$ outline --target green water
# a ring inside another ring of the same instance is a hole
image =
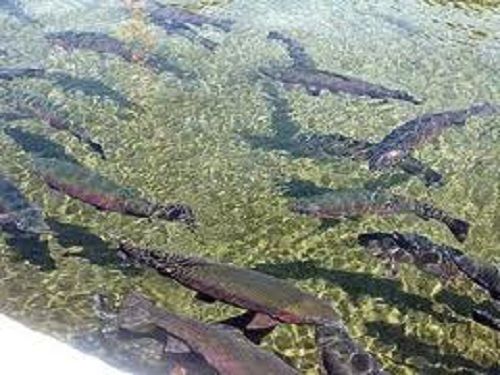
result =
[[[180,37],[169,37],[146,21],[138,6],[131,16],[120,1],[64,0],[25,0],[26,10],[44,26],[24,24],[0,12],[0,59],[0,65],[39,66],[101,80],[145,108],[144,113],[130,113],[126,119],[116,105],[77,93],[66,93],[46,81],[25,79],[14,82],[10,86],[36,91],[65,106],[75,120],[81,120],[106,150],[110,159],[103,161],[65,132],[54,132],[38,122],[25,120],[10,124],[63,145],[68,155],[125,186],[136,187],[157,201],[188,201],[199,217],[200,229],[194,234],[181,225],[132,218],[112,213],[102,213],[82,203],[50,192],[32,170],[31,155],[0,131],[0,166],[30,199],[41,206],[55,232],[37,245],[23,239],[13,243],[6,235],[0,238],[0,311],[65,340],[95,328],[98,322],[91,308],[91,297],[96,291],[118,296],[138,288],[170,310],[206,321],[216,321],[237,311],[221,304],[208,305],[192,300],[192,293],[151,272],[128,276],[119,268],[113,254],[117,238],[126,238],[144,245],[184,251],[243,266],[257,268],[283,278],[337,305],[353,337],[366,347],[394,374],[424,374],[479,373],[499,361],[500,335],[469,320],[471,307],[487,297],[464,280],[440,291],[438,280],[404,266],[399,281],[385,278],[385,268],[355,245],[356,234],[368,231],[414,231],[465,250],[469,254],[488,261],[500,261],[500,117],[470,119],[466,128],[449,131],[414,155],[445,175],[446,186],[431,190],[416,179],[395,179],[370,173],[365,163],[342,160],[328,162],[290,156],[286,151],[268,149],[247,143],[248,135],[273,136],[278,130],[298,126],[303,132],[334,133],[376,141],[401,122],[427,112],[462,108],[478,100],[500,102],[500,3],[496,1],[348,1],[334,0],[182,1],[170,2],[196,11],[235,19],[234,31],[226,34],[203,27],[203,35],[221,44],[214,54]],[[386,218],[366,217],[321,232],[318,221],[290,213],[283,186],[290,183],[338,189],[392,181],[391,190],[428,201],[472,222],[471,235],[461,247],[444,226],[411,215]],[[254,80],[257,67],[272,62],[291,63],[280,44],[265,40],[269,30],[278,30],[299,38],[320,68],[352,75],[390,87],[404,89],[427,100],[420,106],[392,101],[388,103],[330,94],[315,98],[300,90],[286,91],[278,85],[278,92],[290,108],[289,117],[273,115],[273,103],[266,99],[266,86]],[[168,74],[159,75],[116,58],[102,58],[89,51],[64,52],[48,46],[41,33],[74,29],[103,31],[146,50],[153,50],[198,76],[194,82],[181,81]],[[301,373],[318,373],[312,328],[281,325],[263,344],[289,357]],[[45,247],[56,262],[56,271],[42,271],[22,260],[18,248],[28,251],[35,245]]]

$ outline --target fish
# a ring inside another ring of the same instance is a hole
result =
[[[325,375],[389,375],[371,354],[367,352],[357,343],[351,338],[343,326],[333,325],[322,325],[315,327],[315,338],[320,357],[320,374]]]
[[[293,61],[293,66],[297,68],[306,69],[316,69],[316,64],[312,58],[308,55],[301,43],[300,44],[297,40],[277,31],[270,31],[267,36],[267,40],[275,40],[283,43],[286,47],[288,51],[289,56]]]
[[[493,329],[500,332],[500,318],[498,317],[492,316],[494,315],[489,312],[484,310],[478,309],[474,309],[473,312],[472,317],[474,321],[478,323]]]
[[[91,96],[95,96],[101,99],[101,100],[108,99],[116,103],[119,107],[130,108],[136,110],[142,110],[138,104],[132,102],[124,95],[118,91],[98,80],[91,78],[82,78],[73,76],[64,72],[54,72],[49,74],[49,78],[54,84],[54,85],[59,87],[66,93],[70,93],[81,92],[86,95]]]
[[[194,214],[190,207],[182,203],[176,203],[160,204],[146,198],[137,190],[122,186],[80,165],[65,161],[51,158],[34,158],[34,165],[36,171],[50,188],[62,192],[71,197],[79,200],[103,211],[116,212],[142,218],[155,218],[170,221],[179,221],[188,225],[191,230],[197,225]]]
[[[39,207],[29,201],[10,179],[0,173],[0,226],[7,228],[12,227],[23,233],[32,234],[42,234],[51,232],[49,227],[45,222],[42,211]]]
[[[101,32],[71,31],[46,33],[45,38],[52,45],[60,47],[69,52],[79,49],[92,51],[101,54],[108,54],[117,56],[130,63],[141,62],[148,68],[157,73],[161,73],[167,71],[172,73],[180,77],[184,77],[188,74],[172,63],[161,57],[153,54],[142,54],[136,53],[123,42],[113,37]]]
[[[368,141],[360,140],[337,133],[324,134],[310,133],[300,133],[291,139],[289,143],[289,147],[292,153],[320,159],[346,158],[358,161],[365,161],[369,160],[374,144]],[[410,175],[413,175],[421,179],[427,187],[432,186],[438,187],[444,185],[444,179],[442,175],[411,155],[408,155],[398,166],[401,170]]]
[[[474,104],[466,109],[427,114],[408,121],[397,127],[393,130],[372,148],[372,154],[369,160],[369,168],[372,170],[378,170],[388,168],[397,164],[414,150],[436,138],[447,129],[454,127],[464,127],[468,119],[473,116],[487,116],[496,114],[500,112],[500,106],[485,102]]]
[[[455,263],[460,270],[470,280],[483,289],[487,291],[493,300],[497,302],[500,311],[500,265],[486,263],[475,259],[463,253],[458,252],[452,255]]]
[[[366,215],[376,215],[383,216],[407,213],[412,213],[425,220],[433,219],[446,225],[456,239],[460,242],[464,242],[468,235],[470,225],[467,221],[453,217],[448,213],[428,203],[398,195],[385,191],[378,190],[358,189],[346,189],[337,191],[305,197],[294,201],[290,204],[290,209],[297,213],[321,219],[334,219],[336,220],[354,218]]]
[[[182,8],[175,6],[161,4],[156,1],[149,2],[149,8],[150,16],[153,22],[159,25],[190,25],[200,27],[205,25],[209,25],[225,32],[230,32],[234,23],[234,20],[216,18],[192,12]]]
[[[314,61],[306,54],[305,50],[298,41],[281,33],[275,31],[268,34],[268,39],[272,39],[282,41],[287,46],[290,56],[294,62],[292,66],[285,67],[277,66],[260,67],[258,70],[260,74],[272,80],[281,82],[288,88],[299,86],[304,87],[309,95],[318,96],[324,91],[328,91],[332,93],[343,93],[355,96],[366,97],[377,99],[392,99],[406,101],[415,104],[420,104],[424,101],[416,98],[410,93],[400,90],[391,89],[378,84],[373,84],[361,79],[316,68]]]
[[[11,81],[18,78],[40,78],[44,77],[46,73],[45,69],[41,68],[14,68],[2,67],[0,70],[0,80],[4,80]]]
[[[213,262],[205,259],[163,251],[138,247],[130,243],[122,241],[119,246],[118,253],[124,259],[155,269],[160,275],[165,276],[198,293],[197,298],[207,302],[220,301],[256,313],[253,322],[256,327],[259,320],[261,323],[260,329],[280,323],[295,324],[310,324],[315,325],[341,321],[339,315],[329,302],[302,291],[289,283],[264,273],[232,265]]]
[[[150,332],[159,329],[183,342],[196,353],[204,357],[205,361],[220,375],[245,375],[262,374],[277,375],[298,374],[298,372],[273,354],[260,348],[235,332],[212,325],[208,325],[190,318],[179,316],[155,306],[152,301],[137,293],[131,293],[125,299],[121,307],[118,317],[118,323],[120,328],[135,332]]]
[[[106,156],[102,145],[93,140],[88,130],[68,119],[70,116],[59,107],[45,98],[41,95],[36,93],[26,92],[12,91],[5,100],[19,112],[33,117],[57,130],[66,131],[83,143],[89,146],[90,149],[99,155],[105,161]]]
[[[404,263],[415,265],[420,270],[438,277],[447,283],[451,280],[461,275],[461,273],[456,264],[453,257],[462,252],[457,249],[453,249],[448,246],[437,244],[426,237],[418,234],[410,233],[402,233],[396,232],[390,233],[377,232],[373,233],[366,233],[358,235],[358,243],[367,249],[370,254],[378,258],[387,260],[391,268],[391,274],[395,276],[398,272],[399,264]]]

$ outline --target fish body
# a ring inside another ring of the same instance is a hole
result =
[[[453,249],[447,246],[436,244],[426,237],[416,234],[395,232],[393,233],[381,233],[379,232],[362,234],[358,236],[358,242],[368,250],[373,255],[378,258],[385,259],[389,262],[393,270],[397,270],[397,265],[401,263],[413,264],[419,269],[447,281],[461,274],[453,259],[454,255],[461,253],[459,250]]]
[[[472,116],[483,116],[495,114],[500,112],[500,107],[489,103],[474,104],[468,109],[427,114],[411,120],[394,129],[378,143],[372,149],[372,154],[369,160],[369,167],[373,170],[387,168],[395,165],[417,148],[436,138],[446,130],[452,127],[460,126],[464,126],[468,118]]]
[[[291,206],[292,211],[321,219],[340,219],[360,217],[366,215],[377,215],[382,216],[406,213],[413,213],[426,220],[433,219],[444,223],[450,230],[458,241],[463,242],[467,237],[470,224],[463,220],[452,217],[450,214],[427,203],[411,199],[383,191],[376,191],[360,189],[351,189],[316,195],[296,200]]]
[[[146,67],[157,73],[168,71],[180,76],[185,75],[185,73],[173,64],[160,57],[153,54],[142,54],[136,53],[123,42],[104,33],[98,32],[87,32],[65,31],[45,34],[45,38],[52,44],[60,47],[67,51],[73,51],[79,49],[92,51],[101,54],[108,54],[117,56],[128,62],[133,63],[141,61]]]
[[[75,137],[81,142],[86,144],[103,159],[107,159],[103,147],[97,142],[93,140],[88,130],[77,124],[67,119],[69,115],[64,113],[52,103],[48,101],[40,95],[28,93],[20,93],[16,92],[6,100],[21,113],[35,118],[57,130],[66,131]]]
[[[309,94],[313,96],[318,96],[323,91],[328,91],[332,93],[342,93],[351,95],[376,99],[393,99],[411,102],[411,103],[420,105],[421,101],[405,91],[389,89],[381,85],[371,83],[352,77],[336,73],[318,69],[308,69],[293,67],[261,67],[259,70],[263,75],[276,81],[282,82],[285,86],[290,87],[299,86],[304,87]]]
[[[298,374],[296,370],[284,363],[281,359],[251,343],[241,335],[218,327],[205,324],[195,320],[175,315],[167,311],[154,306],[153,302],[138,294],[131,294],[124,301],[118,317],[118,323],[121,328],[133,331],[151,332],[155,327],[160,329],[180,340],[195,352],[203,356],[206,361],[212,367],[221,375],[243,375],[264,374],[275,375]]]
[[[119,250],[128,259],[153,268],[162,275],[172,278],[186,287],[212,299],[221,301],[251,311],[266,314],[275,320],[283,323],[302,324],[319,324],[335,322],[339,320],[338,314],[329,303],[305,292],[286,282],[269,275],[256,271],[223,264],[210,262],[200,258],[188,257],[183,255],[139,248],[127,243],[122,243]]]
[[[316,341],[320,356],[320,371],[322,375],[388,375],[374,357],[363,349],[360,345],[353,341],[343,326],[329,325],[316,327]]]
[[[287,142],[287,146],[293,154],[321,159],[342,158],[346,158],[358,161],[366,161],[370,158],[374,144],[367,141],[351,138],[338,133],[328,134],[316,134],[300,133]],[[416,176],[422,180],[426,186],[442,186],[444,183],[442,175],[412,156],[408,156],[399,164],[399,168],[408,174]]]
[[[45,69],[41,68],[0,68],[0,80],[6,80],[11,81],[17,78],[39,78],[44,77],[46,73]]]
[[[29,202],[19,189],[6,177],[0,174],[0,226],[13,227],[19,231],[28,233],[37,234],[46,233],[50,231],[49,227],[45,222],[40,208]]]
[[[82,166],[58,159],[38,158],[35,161],[35,168],[43,179],[51,188],[64,193],[71,197],[91,205],[103,211],[112,211],[139,217],[154,217],[170,221],[181,221],[194,226],[194,215],[188,206],[178,203],[160,205],[142,197],[139,192],[129,188],[124,188],[116,183]]]
[[[205,25],[209,25],[219,29],[225,32],[229,32],[234,22],[235,21],[224,19],[220,19],[199,14],[174,6],[164,5],[157,2],[153,2],[150,7],[151,9],[150,16],[153,22],[154,23],[160,26],[169,25],[172,27],[186,25],[190,25],[200,27]]]

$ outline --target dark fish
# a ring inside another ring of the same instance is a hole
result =
[[[399,232],[389,233],[376,232],[358,235],[358,240],[359,244],[366,248],[371,254],[378,258],[387,260],[391,268],[393,275],[397,274],[399,264],[404,263],[413,264],[419,269],[423,271],[439,277],[446,282],[458,276],[460,272],[453,259],[453,255],[459,253],[459,250],[453,249],[453,253],[450,253],[451,247],[436,244],[427,238],[418,234],[400,233]]]
[[[487,291],[494,300],[497,301],[500,307],[500,268],[498,265],[488,264],[478,261],[462,253],[456,253],[454,256],[454,260],[459,269],[472,281]]]
[[[134,293],[126,297],[118,317],[118,323],[120,328],[135,332],[151,332],[157,328],[180,340],[196,353],[204,357],[205,361],[221,375],[246,375],[265,374],[274,375],[297,374],[299,373],[276,356],[260,348],[244,338],[244,336],[216,326],[207,325],[195,320],[175,315],[167,311],[154,306],[153,302],[138,294]]]
[[[116,103],[120,107],[124,107],[138,110],[142,109],[138,105],[130,101],[127,97],[111,87],[108,86],[102,82],[91,78],[82,78],[73,76],[63,72],[55,72],[48,75],[55,85],[61,88],[64,92],[69,93],[81,92],[86,95],[98,97],[103,100],[108,99]]]
[[[75,164],[55,159],[37,158],[35,162],[35,168],[40,175],[51,188],[64,193],[71,197],[91,205],[100,210],[117,212],[138,217],[158,218],[169,221],[180,221],[188,224],[192,229],[195,225],[195,219],[194,214],[189,206],[180,203],[158,204],[142,197],[142,193],[130,188],[125,188],[112,181],[105,178],[97,173]]]
[[[30,154],[34,157],[41,158],[54,158],[78,164],[80,163],[72,156],[66,153],[64,147],[39,134],[32,133],[16,127],[8,127],[4,129],[5,134],[12,138],[24,151]]]
[[[151,54],[144,55],[136,53],[123,42],[104,33],[96,32],[88,32],[67,31],[63,32],[45,33],[45,38],[52,44],[60,47],[67,51],[73,51],[77,49],[88,50],[101,54],[109,54],[118,56],[128,62],[133,63],[141,61],[145,66],[157,73],[168,71],[182,78],[187,74],[170,62],[158,56]]]
[[[38,94],[22,92],[12,92],[10,96],[7,98],[7,102],[14,107],[21,113],[36,118],[45,123],[54,129],[66,131],[75,137],[81,142],[86,144],[103,159],[107,159],[102,146],[93,140],[88,130],[68,119],[70,116],[66,114],[59,108],[45,98]]]
[[[356,343],[351,338],[343,326],[333,325],[316,326],[316,341],[320,356],[320,371],[322,375],[388,375],[374,357],[367,352]]]
[[[420,104],[423,102],[417,99],[410,94],[404,91],[390,89],[380,85],[367,82],[360,79],[328,71],[316,69],[305,69],[293,67],[262,67],[258,69],[262,74],[276,81],[282,82],[286,87],[303,86],[310,95],[315,96],[320,95],[322,91],[328,91],[334,93],[344,93],[355,96],[363,96],[378,99],[393,99],[411,102],[414,104]]]
[[[45,69],[39,68],[0,68],[0,80],[6,80],[10,81],[19,78],[39,78],[44,77],[46,73]]]
[[[383,191],[375,191],[359,189],[350,189],[308,197],[297,200],[292,204],[291,209],[296,212],[321,219],[336,219],[353,218],[372,214],[384,216],[406,213],[414,213],[419,217],[426,220],[433,219],[441,222],[446,225],[458,241],[463,242],[467,237],[469,230],[470,224],[463,220],[452,217],[450,214],[427,203],[397,195]]]
[[[290,140],[290,148],[293,153],[321,159],[340,158],[348,158],[354,160],[365,161],[369,159],[372,152],[373,144],[367,141],[359,140],[336,133],[330,134],[313,134],[301,133]],[[409,155],[399,164],[399,168],[408,174],[416,176],[423,180],[426,186],[439,186],[443,185],[443,176],[438,172],[429,167],[420,161]]]
[[[5,227],[13,227],[20,232],[36,234],[47,233],[51,230],[45,222],[40,208],[29,202],[19,189],[7,178],[0,174],[0,226]]]
[[[188,288],[198,292],[202,299],[209,301],[220,301],[257,313],[267,315],[277,322],[296,324],[319,324],[330,323],[339,321],[339,316],[329,303],[310,294],[303,292],[291,284],[264,273],[229,265],[211,262],[207,260],[178,254],[139,248],[127,243],[120,243],[120,254],[125,258],[153,268],[160,274],[171,278]]]
[[[297,40],[287,36],[279,32],[275,31],[270,31],[267,36],[267,39],[279,41],[283,43],[286,47],[289,55],[292,59],[295,67],[305,69],[316,69],[316,65],[312,58],[307,54],[304,47]]]
[[[149,15],[153,23],[162,28],[169,34],[177,34],[184,37],[193,42],[199,43],[212,52],[218,45],[218,44],[206,38],[202,37],[199,33],[192,29],[192,26],[200,27],[204,25],[210,25],[223,31],[229,32],[234,22],[231,20],[219,19],[194,13],[178,7],[168,5],[164,5],[154,1],[149,3]]]
[[[371,170],[387,168],[397,164],[415,149],[420,146],[439,136],[443,131],[454,126],[464,126],[468,118],[472,116],[483,116],[492,115],[500,112],[500,107],[489,103],[476,104],[465,110],[451,111],[423,115],[407,122],[396,128],[392,131],[373,147],[369,162],[369,166]]]
[[[234,22],[233,20],[214,18],[212,17],[194,13],[176,6],[166,5],[154,1],[150,4],[151,11],[150,15],[153,22],[161,26],[170,24],[174,26],[177,25],[190,25],[200,27],[205,25],[209,25],[226,32],[230,32]]]
[[[282,41],[287,46],[290,56],[295,62],[291,67],[262,67],[258,69],[263,75],[272,79],[283,83],[286,87],[300,86],[305,87],[306,91],[313,96],[319,96],[323,90],[334,93],[344,93],[356,96],[363,96],[378,99],[393,99],[411,102],[414,104],[421,104],[422,101],[417,99],[410,94],[404,91],[390,89],[378,84],[373,84],[363,80],[333,72],[317,69],[313,60],[306,54],[305,50],[298,41],[277,32],[271,32],[268,36],[268,38]]]

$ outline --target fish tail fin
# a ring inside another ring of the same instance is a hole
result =
[[[451,218],[447,220],[444,222],[459,242],[463,242],[467,239],[470,227],[470,223],[469,223],[464,220]]]

